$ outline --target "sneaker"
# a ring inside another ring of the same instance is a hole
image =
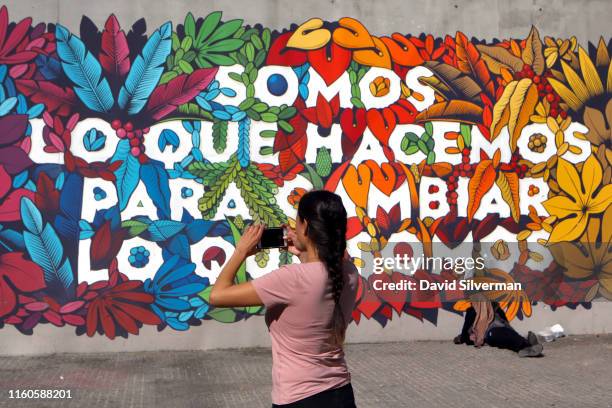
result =
[[[534,345],[539,344],[539,341],[537,335],[531,331],[529,331],[528,334],[527,339],[530,345]]]
[[[537,357],[541,355],[542,355],[543,347],[541,344],[536,344],[524,348],[520,350],[519,351],[518,353],[519,357]]]

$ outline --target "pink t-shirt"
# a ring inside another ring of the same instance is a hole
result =
[[[345,361],[342,347],[334,346],[329,341],[331,332],[334,303],[331,284],[325,264],[321,262],[309,262],[285,265],[252,281],[253,286],[266,307],[265,319],[271,336],[273,361],[272,372],[272,403],[277,404],[285,404],[293,402],[325,390],[342,386],[350,382],[350,375]],[[358,283],[358,272],[349,260],[344,262],[344,285],[340,302],[346,322],[349,322],[354,305]]]

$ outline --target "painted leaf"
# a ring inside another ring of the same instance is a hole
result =
[[[507,109],[511,97],[520,81],[512,81],[506,85],[502,94],[499,99],[495,104],[493,110],[493,115],[490,127],[491,140],[493,140],[500,134],[502,127],[506,125],[509,118],[509,109]],[[521,80],[527,83],[531,83],[530,79],[525,78]]]
[[[29,260],[24,259],[24,254],[20,252],[11,252],[0,255],[0,317],[3,317],[11,313],[17,304],[17,293],[28,293],[43,289],[45,286],[43,271],[39,265]],[[13,287],[17,289],[19,292],[14,291]]]
[[[451,101],[435,103],[424,111],[420,112],[416,117],[415,123],[423,123],[437,120],[444,121],[462,122],[466,123],[477,124],[481,122],[483,110],[481,107],[471,102],[463,100],[449,100]]]
[[[112,230],[112,221],[106,221],[95,233],[92,239],[90,249],[90,265],[92,270],[108,269],[111,274],[113,270],[113,261],[120,250],[126,236],[126,231],[123,229]]]
[[[422,64],[433,72],[437,81],[427,77],[420,77],[419,81],[432,87],[445,98],[450,100],[455,99],[466,100],[475,103],[481,103],[480,94],[483,91],[480,85],[470,77],[466,75],[460,70],[448,64],[434,61],[429,61]]]
[[[35,193],[29,190],[24,188],[20,188],[13,191],[4,199],[0,205],[0,222],[6,222],[17,221],[21,219],[20,212],[20,205],[22,197],[26,197],[31,200],[35,200]]]
[[[172,152],[176,152],[180,144],[180,140],[177,134],[173,130],[169,129],[164,129],[160,134],[158,141],[158,146],[161,152],[164,152],[167,146],[172,146]]]
[[[118,98],[119,107],[127,110],[130,115],[134,115],[140,112],[144,107],[147,101],[157,84],[163,72],[166,59],[171,50],[171,42],[172,24],[168,21],[152,34],[143,48],[141,54],[137,56],[129,72],[124,85],[121,87]]]
[[[493,111],[493,116],[490,128],[491,136],[491,140],[494,140],[499,134],[504,126],[507,125],[510,136],[510,144],[513,151],[516,149],[518,139],[523,129],[530,121],[530,116],[534,113],[538,100],[538,94],[537,87],[532,83],[531,79],[525,78],[518,81],[513,81],[506,86],[502,95],[495,105]]]
[[[169,239],[180,232],[185,228],[185,224],[178,221],[165,220],[152,221],[147,230],[143,232],[142,236],[147,239],[158,242],[162,242]]]
[[[531,30],[526,40],[526,46],[522,53],[522,58],[526,65],[532,65],[532,68],[536,75],[541,75],[544,71],[546,67],[546,64],[543,52],[543,47],[538,30],[532,26]]]
[[[457,65],[462,72],[469,74],[474,78],[485,92],[492,98],[495,94],[495,89],[488,69],[479,52],[476,48],[463,33],[458,31],[456,35],[456,47]]]
[[[480,44],[475,46],[480,53],[481,57],[485,62],[489,68],[490,71],[498,75],[501,75],[501,68],[506,68],[515,72],[520,72],[524,66],[524,62],[506,49],[500,46],[494,45],[493,46]]]
[[[513,172],[499,172],[496,181],[497,186],[499,187],[503,198],[510,207],[512,218],[518,223],[520,218],[519,195],[519,179],[517,174]]]
[[[92,110],[105,113],[110,111],[114,104],[113,96],[107,79],[102,76],[102,70],[99,62],[85,46],[79,38],[73,35],[63,26],[59,24],[56,27],[57,52],[61,60],[63,71],[67,76],[75,85],[74,90],[76,94],[87,107]]]
[[[510,134],[510,144],[512,151],[516,150],[518,138],[519,138],[524,127],[529,123],[531,115],[533,114],[538,101],[538,92],[536,86],[533,84],[524,84],[519,83],[515,91],[510,98],[509,107],[508,129]]]
[[[15,114],[2,117],[0,117],[0,146],[7,146],[12,144],[24,137],[28,124],[28,115],[23,115]]]
[[[170,195],[169,180],[167,172],[164,167],[163,163],[151,160],[140,167],[140,177],[145,185],[147,193],[158,209],[158,217],[161,219],[169,219],[171,214],[170,211]]]
[[[468,221],[472,220],[480,205],[480,203],[484,195],[490,190],[494,183],[496,178],[496,173],[491,160],[482,160],[477,166],[471,179],[468,184],[468,188],[469,196],[467,209]]]
[[[195,70],[191,75],[182,74],[165,84],[159,86],[154,90],[149,99],[146,109],[155,120],[159,120],[176,110],[178,106],[189,102],[210,84],[217,72],[217,68],[201,69]]]
[[[111,75],[122,78],[127,74],[130,68],[129,49],[127,38],[124,31],[120,29],[120,25],[114,14],[111,14],[105,24],[105,28],[102,33],[101,46],[99,57],[100,62],[105,71]]]
[[[76,94],[69,88],[63,88],[50,81],[39,80],[39,81],[23,79],[14,81],[17,89],[36,103],[43,103],[48,113],[55,113],[59,116],[67,116],[76,110],[75,106],[77,102]]]
[[[40,212],[31,200],[27,198],[23,198],[21,202],[21,216],[23,224],[27,231],[24,231],[24,241],[29,254],[32,260],[42,267],[44,272],[45,282],[49,285],[59,286],[65,290],[67,294],[73,289],[74,278],[70,262],[64,256],[64,252],[62,244],[54,229],[49,223],[45,223]]]
[[[119,206],[120,210],[125,209],[130,198],[135,189],[138,184],[140,177],[140,161],[130,153],[129,139],[123,139],[118,144],[115,153],[111,159],[111,163],[118,161],[123,161],[114,173],[116,178],[116,186],[119,202]]]

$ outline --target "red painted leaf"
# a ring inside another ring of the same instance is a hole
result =
[[[266,61],[266,65],[296,66],[302,66],[307,60],[306,52],[287,48],[286,45],[293,32],[288,32],[283,34],[282,34],[272,42]]]
[[[92,337],[95,333],[97,329],[99,319],[98,314],[98,310],[102,301],[103,300],[97,299],[91,303],[88,308],[86,325],[87,327],[87,336]]]
[[[321,76],[327,85],[330,85],[336,81],[347,69],[351,61],[352,52],[330,41],[326,46],[316,50],[308,51],[308,60],[317,73]]]
[[[43,213],[51,217],[59,211],[59,204],[60,192],[56,189],[53,181],[48,177],[46,173],[42,172],[39,175],[37,182],[37,189],[34,202],[35,202],[37,208]]]
[[[20,203],[22,198],[26,197],[33,201],[34,201],[35,197],[35,193],[31,191],[26,189],[21,188],[11,192],[6,198],[0,205],[0,222],[17,221],[21,219],[20,212]]]
[[[16,294],[13,290],[13,287],[22,292],[28,293],[43,289],[45,285],[43,271],[37,264],[29,260],[24,259],[22,252],[12,252],[0,255],[0,317],[4,316],[11,312],[16,305]]]
[[[101,324],[105,335],[111,340],[115,338],[116,330],[115,324],[113,319],[105,302],[103,301],[99,308],[99,315]]]
[[[116,305],[112,304],[111,309],[113,316],[119,325],[125,329],[129,333],[134,334],[138,334],[139,330],[136,321],[132,317],[116,306]]]
[[[75,108],[77,101],[76,97],[72,89],[68,88],[63,88],[50,81],[38,80],[40,81],[32,80],[23,79],[15,81],[17,89],[36,103],[41,103],[45,105],[47,112],[62,116],[68,116]]]
[[[116,231],[111,231],[110,225],[110,221],[106,221],[96,232],[92,238],[92,242],[90,250],[90,258],[92,270],[104,269],[108,267],[119,251],[125,237],[125,232],[122,228]]]
[[[122,302],[114,302],[115,306],[121,309],[129,315],[141,322],[145,324],[156,325],[161,323],[160,319],[155,313],[148,309],[143,307],[130,304]]]
[[[155,120],[159,120],[175,110],[180,105],[188,102],[197,96],[201,91],[207,87],[214,78],[218,69],[216,68],[202,69],[195,70],[191,75],[182,74],[165,84],[158,86],[152,93],[147,106],[147,110]]]
[[[124,31],[120,29],[120,26],[114,14],[111,14],[106,22],[104,31],[102,32],[101,47],[99,58],[100,63],[104,70],[109,73],[120,78],[124,77],[128,72],[130,68],[129,49],[127,39]]]
[[[366,118],[366,111],[362,108],[357,109],[344,109],[341,115],[340,120],[341,127],[344,134],[354,145],[360,137],[362,137],[364,131],[367,125]]]

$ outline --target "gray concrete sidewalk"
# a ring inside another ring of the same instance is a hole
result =
[[[347,345],[347,360],[351,370],[358,407],[472,407],[612,407],[612,335],[567,337],[545,345],[545,358],[522,359],[512,352],[485,347],[481,349],[439,341]],[[269,349],[241,349],[203,352],[163,352],[96,354],[69,354],[34,357],[0,357],[0,407],[207,407],[270,407],[271,357]],[[71,389],[72,400],[18,400],[9,398],[9,389]]]

